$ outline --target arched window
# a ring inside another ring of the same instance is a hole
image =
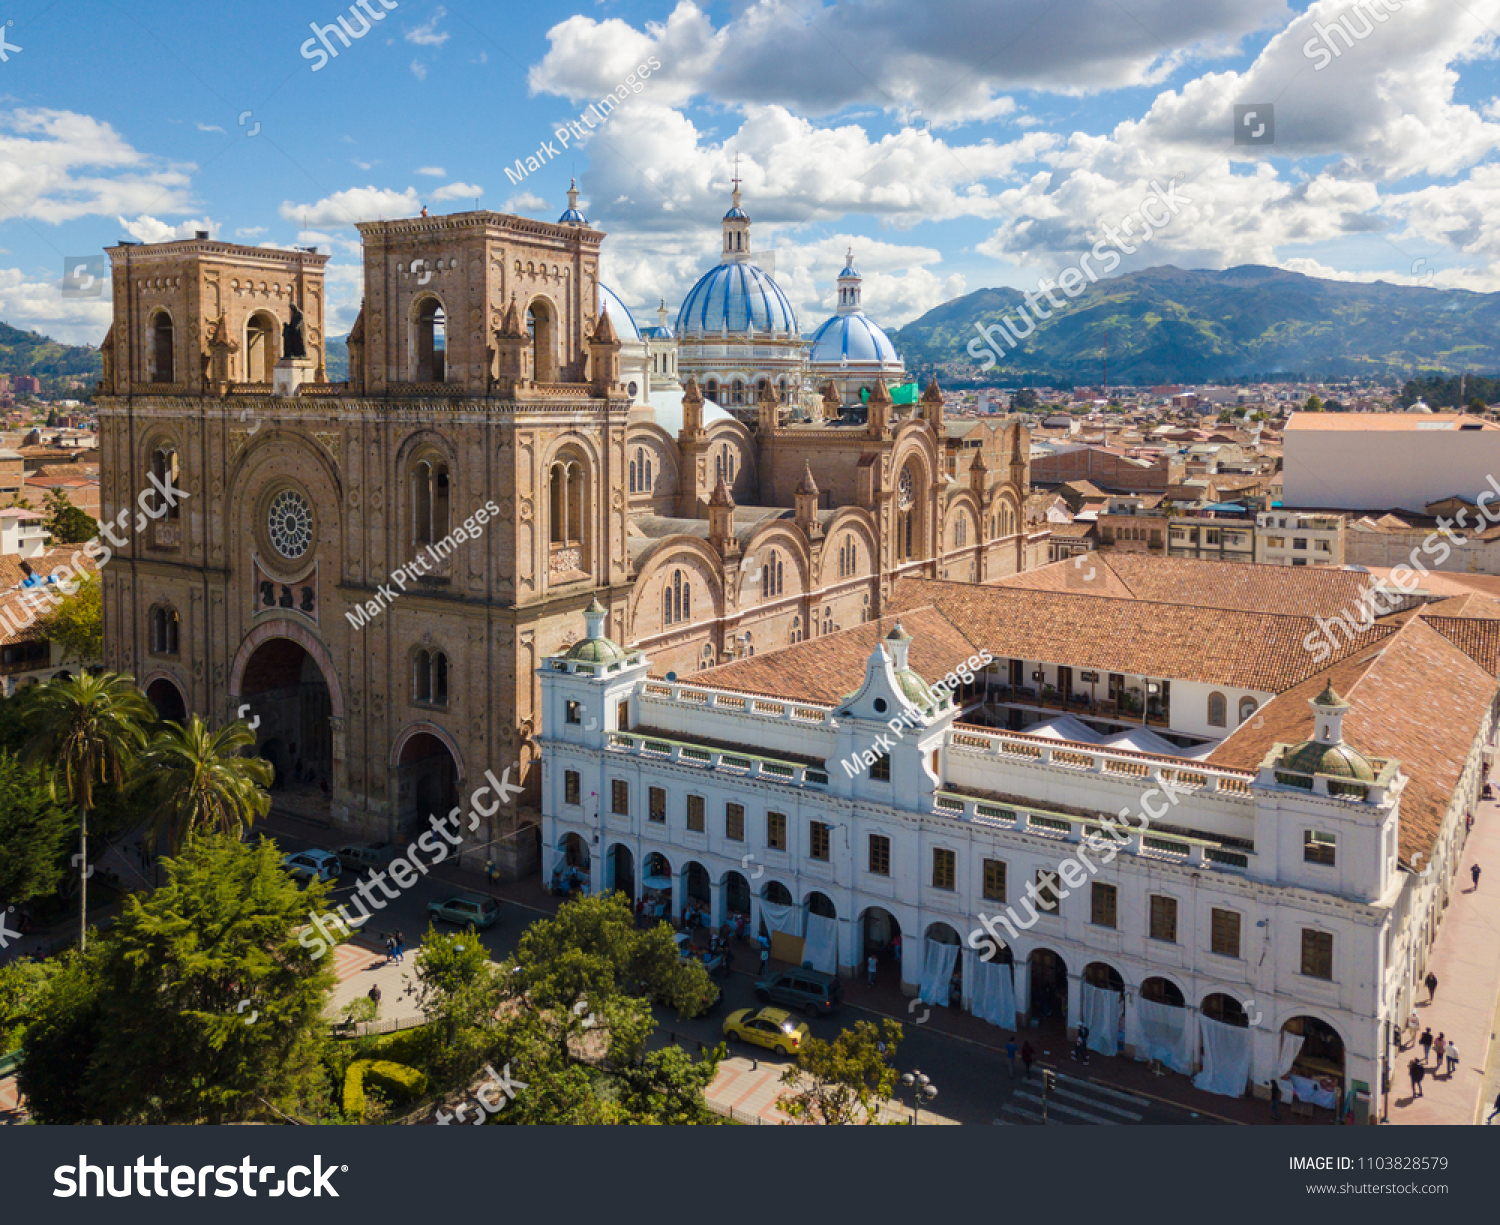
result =
[[[550,305],[542,299],[536,299],[528,306],[526,320],[528,333],[532,338],[533,378],[540,382],[558,382],[556,351],[556,324]]]
[[[1241,699],[1239,705],[1239,711],[1238,720],[1242,723],[1249,719],[1255,713],[1258,708],[1258,703],[1256,699],[1247,696]]]
[[[704,393],[705,399],[718,403],[719,384],[717,380],[713,379],[708,379],[705,384]]]
[[[1216,691],[1210,694],[1208,700],[1208,725],[1215,727],[1225,727],[1227,722],[1227,702],[1224,694]]]
[[[790,637],[790,644],[796,644],[802,641],[801,617],[794,617],[791,624]]]
[[[730,403],[733,405],[740,405],[744,403],[744,385],[743,380],[737,378],[732,381],[730,393]]]
[[[156,448],[151,457],[151,472],[154,479],[150,482],[145,493],[153,508],[151,514],[158,522],[165,518],[168,522],[180,519],[180,499],[169,499],[162,491],[168,488],[179,490],[181,473],[178,453],[173,446],[164,444]]]
[[[434,297],[424,297],[417,305],[414,318],[415,381],[421,383],[440,383],[445,381],[446,332],[445,315],[441,303]]]
[[[861,620],[863,624],[870,620],[870,597],[867,593],[863,598]]]
[[[834,632],[833,613],[831,606],[824,608],[822,633],[826,635]]]
[[[154,654],[176,656],[179,652],[179,618],[175,610],[165,606],[157,606],[151,612],[151,650]]]
[[[150,381],[154,383],[175,383],[175,329],[171,316],[165,311],[160,311],[152,317],[149,335]]]
[[[783,563],[777,551],[771,550],[761,571],[763,599],[778,596],[782,593],[784,574]]]
[[[651,492],[653,488],[653,483],[652,462],[648,455],[645,461],[644,470],[643,490],[646,492]]]
[[[955,520],[954,531],[954,547],[964,547],[967,543],[967,520],[965,516],[961,515]]]
[[[439,650],[420,649],[413,655],[413,702],[432,705],[446,705],[448,694],[448,663],[445,653]]]
[[[576,453],[567,452],[559,456],[551,465],[549,471],[549,539],[553,549],[553,570],[581,570],[587,567],[586,547],[588,538],[586,520],[584,488],[584,462]]]
[[[713,667],[715,663],[715,652],[712,644],[705,644],[699,660],[699,670],[706,670]]]
[[[690,580],[685,579],[681,569],[674,571],[672,579],[665,585],[663,603],[663,618],[665,624],[670,625],[691,619],[691,589]]]
[[[438,459],[420,459],[413,465],[410,477],[410,488],[413,512],[413,542],[418,545],[434,543],[443,540],[449,534],[450,496],[449,470],[447,464]]]
[[[896,492],[896,551],[898,560],[905,561],[918,556],[920,541],[918,521],[922,504],[920,492],[920,472],[915,464],[909,462],[903,469],[897,483]]]
[[[279,327],[274,316],[267,312],[256,312],[247,323],[245,344],[246,364],[246,380],[255,383],[272,383],[278,354]]]
[[[629,491],[632,495],[637,492],[637,464],[635,460],[631,460],[628,467],[628,485]]]

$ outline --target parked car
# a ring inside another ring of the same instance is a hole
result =
[[[810,1016],[830,1015],[842,1001],[841,986],[836,976],[808,969],[791,969],[780,973],[768,980],[757,981],[754,988],[756,999],[801,1010]]]
[[[429,918],[435,922],[444,922],[473,929],[487,929],[499,921],[500,909],[494,899],[457,896],[430,902],[427,907]]]
[[[338,848],[337,854],[343,864],[350,865],[360,868],[375,868],[382,867],[394,860],[398,849],[393,844],[382,842],[376,843],[353,844]]]
[[[809,1034],[808,1025],[794,1021],[790,1014],[779,1008],[766,1007],[757,1009],[742,1009],[731,1014],[724,1022],[723,1033],[726,1038],[744,1042],[770,1049],[784,1055],[795,1055]]]
[[[315,848],[286,854],[283,858],[283,866],[299,881],[317,880],[327,882],[337,879],[342,873],[342,864],[336,855],[328,851]]]

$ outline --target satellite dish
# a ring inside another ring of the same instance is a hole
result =
[[[669,671],[666,675],[666,682],[673,683],[677,681],[677,674],[673,671]]]

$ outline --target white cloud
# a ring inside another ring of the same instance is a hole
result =
[[[225,129],[221,126],[197,122],[195,125],[198,131],[225,134]]]
[[[432,193],[431,200],[438,202],[454,199],[472,199],[482,196],[483,188],[477,185],[461,182],[455,182],[444,185]]]
[[[347,189],[310,204],[300,204],[284,200],[278,211],[284,219],[308,226],[335,228],[351,226],[360,221],[417,216],[421,207],[420,197],[414,188],[409,187],[401,192],[369,186]]]
[[[500,211],[507,214],[524,215],[544,213],[549,210],[548,201],[528,191],[524,191],[506,199],[500,207]]]
[[[411,72],[415,75],[418,80],[426,80],[428,71],[427,66],[418,61],[413,61],[410,67]]]
[[[213,237],[217,237],[218,224],[208,219],[183,221],[175,225],[160,220],[152,216],[141,214],[132,221],[123,216],[118,217],[119,226],[133,238],[143,243],[152,243],[195,238],[198,231],[206,231]]]
[[[268,231],[267,227],[261,226],[235,228],[234,234],[236,238],[257,238],[265,235]]]
[[[0,110],[0,220],[24,218],[55,223],[90,216],[111,216],[138,212],[183,213],[193,207],[189,186],[190,164],[165,165],[133,148],[109,124],[75,112],[47,109]]]
[[[447,172],[441,167],[430,166],[418,168],[415,172],[415,174],[434,177],[447,177]]]
[[[37,281],[18,269],[0,267],[0,317],[17,326],[36,331],[65,343],[99,345],[112,322],[112,309],[107,290],[100,298],[63,296],[61,292],[61,268],[58,281]]]
[[[449,39],[450,33],[437,31],[437,24],[446,16],[446,9],[440,6],[434,12],[430,20],[419,26],[405,32],[405,39],[414,44],[424,46],[441,46]]]
[[[352,163],[359,169],[367,172],[380,163],[379,159],[372,161],[365,161],[358,159],[350,159]]]

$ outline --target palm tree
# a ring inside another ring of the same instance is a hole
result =
[[[242,750],[255,745],[256,739],[247,722],[238,719],[215,732],[196,714],[184,725],[168,721],[140,758],[136,785],[149,789],[161,802],[155,820],[158,830],[166,832],[169,849],[175,853],[185,839],[213,830],[237,836],[249,830],[255,819],[266,815],[271,805],[267,789],[274,774],[270,763],[261,758],[241,756]]]
[[[146,726],[155,720],[155,712],[130,677],[113,672],[94,676],[85,674],[39,687],[28,713],[29,732],[25,757],[46,769],[53,798],[64,792],[80,813],[80,950],[86,943],[87,818],[93,806],[95,784],[124,783],[136,752],[146,741]]]

